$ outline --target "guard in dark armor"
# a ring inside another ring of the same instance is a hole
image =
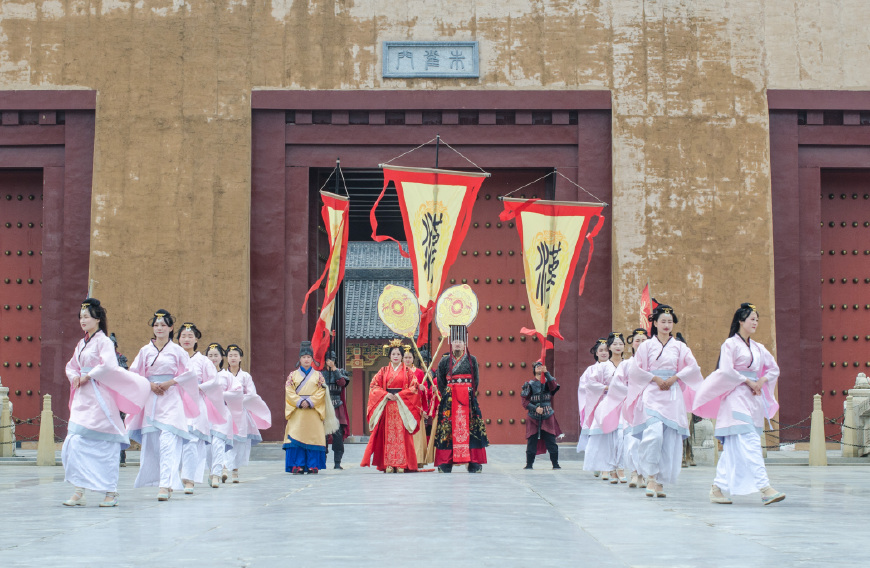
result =
[[[346,401],[346,387],[351,377],[344,370],[335,366],[336,356],[335,351],[329,351],[326,357],[325,367],[322,371],[334,410],[340,424],[340,429],[327,437],[327,442],[332,444],[332,449],[334,457],[334,469],[342,470],[341,461],[344,451],[344,440],[349,434],[349,425]]]
[[[439,363],[437,377],[442,398],[438,408],[435,444],[435,464],[442,473],[451,473],[454,464],[467,464],[469,473],[478,473],[482,471],[482,464],[486,463],[486,447],[488,443],[485,426],[477,399],[477,392],[479,385],[479,367],[475,357],[467,353],[466,346],[467,331],[465,326],[450,326],[451,354],[445,354]]]
[[[553,469],[561,469],[558,462],[558,446],[555,439],[563,433],[556,419],[552,403],[553,397],[560,387],[553,376],[548,372],[545,365],[539,361],[533,364],[534,379],[524,383],[521,393],[523,407],[528,410],[528,418],[526,422],[526,429],[527,447],[526,454],[527,462],[524,469],[533,469],[533,464],[536,456],[549,452]]]

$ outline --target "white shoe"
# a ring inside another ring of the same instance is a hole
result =
[[[65,506],[86,506],[86,499],[84,493],[84,488],[77,487],[72,497],[61,503]]]
[[[719,487],[714,484],[711,488],[709,495],[710,501],[711,503],[720,504],[732,504],[732,501],[724,495]]]
[[[210,478],[210,486],[213,488],[217,488],[219,487],[219,483],[218,476],[216,475],[211,475]]]

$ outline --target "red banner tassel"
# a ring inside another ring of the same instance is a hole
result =
[[[408,251],[403,249],[400,242],[389,236],[376,235],[378,224],[375,213],[378,206],[384,195],[389,183],[389,181],[385,179],[384,186],[373,207],[370,212],[370,223],[372,227],[372,239],[376,242],[382,242],[388,240],[395,242],[399,246],[399,250],[402,257],[406,258],[410,258]]]
[[[314,368],[321,371],[325,363],[324,356],[330,344],[329,338],[330,334],[326,329],[326,321],[322,319],[318,319],[312,338],[312,349],[314,353]]]
[[[313,285],[309,290],[305,296],[302,307],[302,313],[305,314],[309,297],[314,291],[318,289],[327,275],[330,267],[328,263],[320,277]]]
[[[590,245],[587,261],[584,271],[579,283],[579,295],[582,295],[585,285],[585,280],[590,264],[594,248],[594,237],[597,236],[603,225],[604,221],[604,215],[599,214],[597,223],[593,230],[588,233],[586,237]]]
[[[533,198],[535,199],[530,199],[520,204],[516,204],[515,202],[503,202],[505,209],[499,214],[499,219],[504,222],[513,219],[523,211],[527,209],[540,198]]]
[[[421,309],[421,316],[420,320],[418,338],[416,343],[417,347],[421,347],[428,342],[429,325],[431,322],[434,315],[434,302],[429,302],[431,304]]]

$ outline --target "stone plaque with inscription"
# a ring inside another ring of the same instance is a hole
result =
[[[409,41],[385,41],[383,48],[383,65],[382,74],[384,78],[479,78],[478,41],[441,41],[431,42]]]

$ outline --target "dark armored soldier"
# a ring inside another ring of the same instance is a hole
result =
[[[334,458],[334,469],[342,470],[341,461],[344,451],[344,440],[349,434],[349,424],[346,403],[346,387],[351,377],[344,370],[335,366],[336,356],[335,351],[329,351],[326,357],[326,363],[322,371],[334,410],[340,424],[340,429],[327,437],[327,443],[331,442]]]
[[[560,387],[553,376],[549,374],[543,363],[537,361],[533,366],[534,379],[524,383],[521,393],[522,405],[528,412],[528,418],[526,424],[527,447],[526,454],[527,461],[525,469],[532,469],[536,456],[549,451],[551,462],[554,469],[561,469],[558,462],[558,446],[555,439],[563,433],[556,419],[554,410],[552,405],[553,397]]]

